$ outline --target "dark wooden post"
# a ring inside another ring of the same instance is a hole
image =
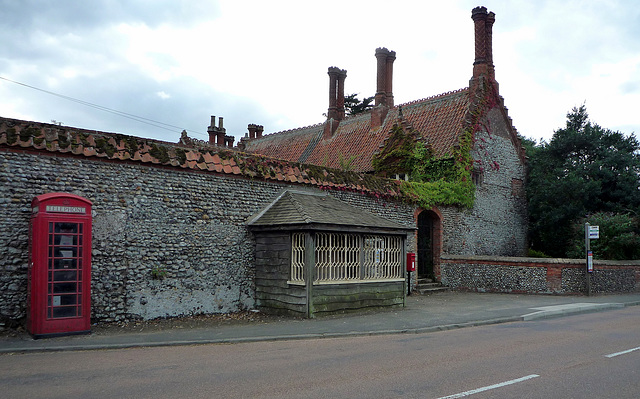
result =
[[[307,316],[309,318],[314,317],[313,298],[313,283],[315,279],[315,235],[312,231],[305,233],[305,255],[304,259],[305,265],[305,282],[306,286]]]

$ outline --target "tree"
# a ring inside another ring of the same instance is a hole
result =
[[[640,145],[634,135],[626,136],[621,133],[605,129],[589,121],[585,105],[583,105],[568,112],[566,126],[555,131],[549,144],[543,141],[535,146],[530,154],[528,184],[527,191],[529,203],[530,228],[532,247],[553,256],[562,257],[567,256],[574,230],[572,225],[590,214],[601,212],[624,214],[635,213],[640,209]]]
[[[589,222],[590,225],[599,226],[600,238],[591,241],[590,248],[597,259],[622,260],[640,259],[640,227],[638,218],[627,214],[599,212],[579,220],[573,226],[574,232],[572,242],[567,255],[572,258],[580,258],[584,257],[584,228],[585,222]]]
[[[365,112],[373,107],[372,103],[375,97],[366,97],[361,101],[357,98],[357,94],[351,94],[346,96],[345,97],[344,104],[347,115],[354,115]]]

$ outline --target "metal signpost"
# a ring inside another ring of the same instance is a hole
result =
[[[590,239],[599,239],[599,226],[592,226],[591,227],[589,223],[585,223],[585,238],[586,260],[586,280],[587,296],[591,296],[591,274],[593,271],[593,254],[590,248]]]

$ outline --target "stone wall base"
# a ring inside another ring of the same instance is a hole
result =
[[[441,282],[450,288],[463,291],[543,294],[586,294],[586,261],[582,259],[551,259],[508,257],[443,255],[441,261]],[[596,261],[591,276],[591,293],[620,293],[640,291],[640,261]]]

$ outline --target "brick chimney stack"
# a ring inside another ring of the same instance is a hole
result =
[[[248,126],[249,136],[248,136],[250,140],[256,138],[256,135],[257,125],[253,124],[249,124]]]
[[[219,124],[216,128],[215,123],[215,116],[211,116],[211,125],[207,129],[209,136],[209,144],[219,146],[223,148],[228,140],[225,140],[225,136],[226,130],[223,126],[223,117],[219,117]]]
[[[332,137],[339,125],[341,120],[345,118],[344,97],[344,84],[348,71],[333,67],[328,68],[328,74],[330,79],[329,90],[329,106],[327,114],[327,120],[325,124],[323,135],[323,139],[328,139]]]
[[[248,139],[251,140],[262,137],[262,134],[264,130],[264,128],[262,125],[250,124],[248,126],[248,131],[249,131],[248,135]]]
[[[215,116],[211,116],[211,120],[210,125],[207,129],[209,136],[209,144],[214,145],[215,145],[216,139],[216,129],[217,129],[215,125]]]
[[[392,81],[393,77],[393,63],[396,58],[396,53],[385,48],[377,48],[375,54],[377,61],[377,88],[375,96],[375,105],[385,105],[389,107],[393,107]]]
[[[385,85],[386,97],[386,104],[389,108],[394,106],[394,99],[392,90],[393,72],[393,63],[396,58],[396,54],[394,51],[390,51],[386,58],[386,75],[385,79],[386,87]]]
[[[394,106],[394,99],[392,91],[393,69],[393,64],[396,58],[396,53],[385,48],[377,48],[375,54],[377,61],[377,74],[376,78],[377,84],[377,88],[375,96],[375,105],[371,113],[371,127],[374,128],[380,127],[385,119],[389,108]]]
[[[385,48],[376,48],[375,54],[377,61],[377,77],[376,75],[377,87],[375,97],[375,106],[383,104],[386,102],[386,57],[388,50]]]
[[[225,146],[231,148],[233,148],[235,139],[235,137],[230,135],[226,135],[228,136],[225,136]]]
[[[486,30],[485,32],[486,38],[485,42],[486,48],[486,54],[488,65],[488,72],[491,79],[495,80],[495,68],[493,62],[492,39],[492,28],[495,21],[495,13],[489,12],[487,17],[487,21],[485,26]]]
[[[216,131],[217,140],[217,144],[220,148],[225,146],[225,135],[226,131],[223,126],[223,117],[219,117],[219,125]]]
[[[330,79],[329,86],[329,106],[327,116],[328,119],[342,120],[345,114],[344,105],[344,82],[346,78],[346,70],[342,70],[336,67],[330,67],[328,70],[328,74]]]
[[[346,70],[341,70],[338,75],[337,80],[337,95],[336,102],[337,114],[335,119],[340,120],[344,119],[345,115],[345,108],[344,103],[345,105],[344,85],[346,77]]]
[[[495,75],[492,54],[492,27],[495,21],[495,14],[487,11],[486,7],[477,7],[472,10],[472,18],[474,22],[475,40],[475,58],[473,72],[473,77],[476,78],[482,75],[486,75],[495,80]]]

